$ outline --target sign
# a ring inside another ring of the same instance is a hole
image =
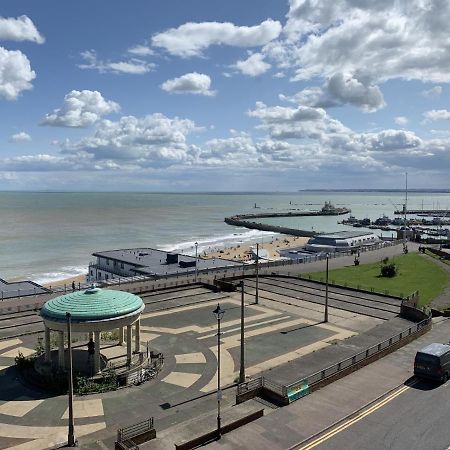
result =
[[[288,388],[287,392],[289,403],[290,403],[309,394],[310,392],[309,385],[307,380],[302,380],[302,381]]]

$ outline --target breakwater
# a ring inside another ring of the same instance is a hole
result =
[[[322,216],[336,216],[350,213],[352,211],[347,208],[323,208],[319,211],[294,211],[274,213],[258,213],[237,215],[230,217],[226,217],[224,220],[228,225],[238,226],[253,229],[297,236],[308,237],[316,236],[318,233],[312,231],[296,229],[281,226],[266,224],[254,221],[254,219],[265,218],[299,217]]]
[[[424,215],[441,216],[446,216],[450,214],[450,210],[434,209],[430,209],[426,210],[422,209],[412,210],[411,209],[406,211],[406,214]],[[397,210],[393,213],[397,215],[401,215],[405,214],[405,210]]]

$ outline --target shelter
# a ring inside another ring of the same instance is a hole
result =
[[[93,286],[84,291],[77,291],[51,299],[45,303],[40,313],[44,321],[45,329],[45,361],[51,363],[51,331],[58,332],[58,369],[65,369],[64,335],[67,331],[67,313],[71,314],[72,331],[88,333],[95,343],[94,366],[94,373],[100,372],[100,332],[119,329],[119,345],[124,343],[124,330],[126,326],[127,360],[127,364],[131,365],[132,349],[132,327],[135,326],[134,352],[140,352],[140,316],[145,307],[141,298],[131,293],[115,290],[101,289]]]

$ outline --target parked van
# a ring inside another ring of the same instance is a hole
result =
[[[445,382],[449,379],[450,373],[450,345],[436,343],[432,343],[416,353],[414,364],[414,374],[420,377],[438,381]]]

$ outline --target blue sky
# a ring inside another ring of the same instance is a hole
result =
[[[312,188],[402,188],[405,172],[410,173],[411,187],[448,188],[450,153],[449,103],[450,59],[449,41],[450,6],[446,0],[372,1],[357,0],[256,0],[236,1],[196,0],[136,1],[132,3],[115,0],[64,2],[53,0],[3,0],[0,21],[0,189],[199,191],[237,191],[241,190],[284,191]]]

